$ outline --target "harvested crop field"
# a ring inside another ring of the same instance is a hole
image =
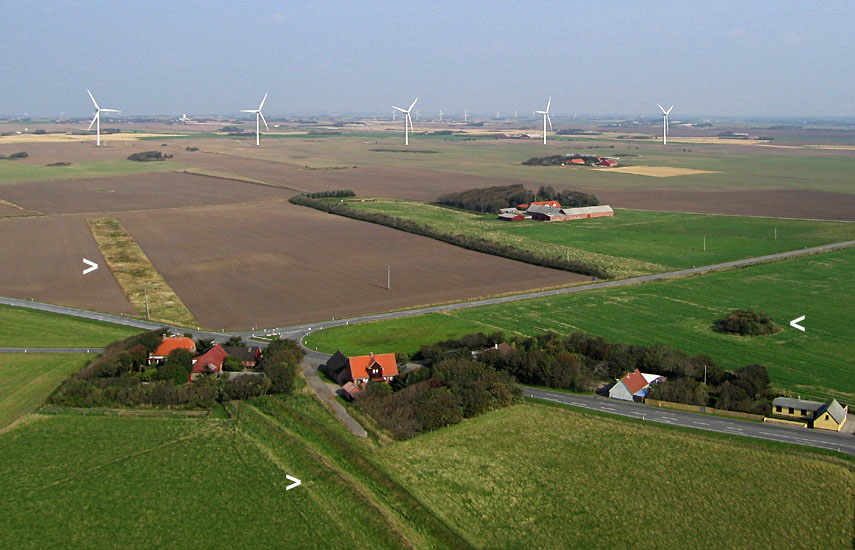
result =
[[[10,218],[0,220],[0,295],[53,303],[115,313],[131,314],[136,312],[126,299],[109,269],[104,268],[104,260],[83,218],[74,216]],[[83,276],[83,257],[100,264],[102,268]]]
[[[282,199],[286,199],[292,192],[271,186],[255,184],[208,176],[178,172],[158,172],[115,177],[31,182],[0,186],[0,198],[30,210],[36,210],[45,214],[94,213],[158,209]]]
[[[604,171],[609,172],[622,173],[662,178],[668,177],[715,173],[714,171],[700,170],[688,168],[661,166],[622,166],[624,167],[610,168]]]
[[[469,251],[426,238],[285,203],[276,203],[159,212],[158,223],[152,223],[149,213],[123,213],[117,217],[205,329],[244,329],[254,326],[279,326],[355,315],[584,281],[587,277],[533,266]],[[391,290],[386,289],[387,266],[391,266]]]
[[[618,208],[680,212],[807,219],[855,221],[855,195],[829,192],[788,189],[762,189],[731,191],[725,190],[651,189],[622,190],[589,189],[585,191],[596,193],[602,202]]]

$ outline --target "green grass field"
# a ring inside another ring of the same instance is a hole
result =
[[[0,355],[0,431],[28,412],[37,408],[68,374],[82,368],[89,357],[85,354],[5,353]]]
[[[791,260],[679,279],[466,309],[446,313],[332,328],[311,333],[305,344],[330,353],[340,349],[347,354],[394,352],[414,352],[422,345],[473,332],[504,331],[507,335],[520,334],[531,335],[548,331],[565,334],[578,329],[613,341],[647,345],[662,342],[695,354],[705,353],[729,369],[758,362],[768,367],[773,385],[806,396],[821,398],[835,397],[848,403],[855,402],[855,379],[852,375],[852,344],[855,340],[855,303],[851,289],[855,273],[855,247]],[[767,314],[785,330],[769,337],[741,337],[714,333],[710,327],[714,320],[737,308],[750,308]],[[789,320],[806,314],[804,334],[789,327]]]
[[[174,170],[180,169],[184,166],[171,161],[161,162],[136,162],[124,159],[111,159],[113,160],[75,162],[68,166],[51,167],[26,164],[16,161],[0,160],[0,185],[43,180],[89,178]]]
[[[4,489],[5,512],[0,517],[0,548],[100,547],[155,548],[449,548],[461,540],[391,479],[361,457],[367,452],[316,400],[303,394],[282,399],[275,397],[256,400],[256,407],[244,402],[237,419],[228,420],[99,416],[74,414],[41,414],[0,436],[0,484]],[[287,474],[302,480],[301,486],[286,492]]]
[[[613,217],[550,223],[527,220],[520,222],[502,222],[493,215],[481,215],[418,202],[390,199],[372,199],[365,202],[352,201],[347,204],[355,209],[381,213],[435,227],[450,233],[470,235],[507,244],[559,258],[569,257],[600,266],[619,278],[729,261],[855,239],[855,224],[847,223],[658,212],[619,209]]]
[[[386,447],[379,452],[392,472],[420,499],[478,548],[722,548],[821,547],[848,548],[855,535],[855,468],[850,462],[819,456],[807,450],[775,448],[764,443],[743,439],[718,438],[641,423],[598,417],[535,404],[527,404],[494,412],[454,426]]]
[[[25,347],[29,348],[64,347],[102,347],[116,340],[123,339],[139,332],[139,330],[114,324],[39,311],[0,305],[0,347]]]

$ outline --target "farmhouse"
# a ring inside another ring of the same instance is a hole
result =
[[[633,372],[629,373],[619,380],[617,380],[615,384],[609,391],[609,397],[629,401],[638,401],[643,400],[647,393],[651,384],[666,380],[666,377],[654,374],[642,373],[637,369]]]
[[[184,349],[192,354],[196,354],[196,346],[192,339],[185,337],[168,337],[164,335],[160,343],[154,352],[149,355],[148,362],[149,365],[155,364],[165,360],[168,355],[173,351],[177,349]]]
[[[517,210],[526,210],[532,207],[542,207],[561,208],[560,203],[556,200],[552,200],[548,201],[534,201],[530,203],[525,203],[517,205]]]
[[[845,423],[848,412],[848,406],[843,406],[835,399],[825,403],[814,401],[781,397],[773,399],[772,408],[773,415],[792,418],[807,422],[810,427],[840,431]]]
[[[338,384],[343,386],[350,382],[358,386],[365,384],[370,381],[375,382],[390,382],[398,373],[396,358],[394,353],[364,355],[347,358],[338,350],[326,363],[327,374],[335,380]]]
[[[606,167],[613,167],[618,165],[617,160],[605,158],[600,160],[597,164],[597,166]]]
[[[613,209],[607,205],[596,206],[573,208],[529,207],[528,212],[533,220],[550,222],[557,221],[564,221],[578,219],[587,219],[614,215]]]
[[[261,356],[260,348],[253,346],[223,346],[228,356],[236,357],[241,361],[243,368],[248,369],[255,368]]]
[[[217,344],[208,351],[193,360],[191,373],[189,378],[191,382],[203,374],[220,373],[222,369],[223,362],[228,355],[222,345]]]

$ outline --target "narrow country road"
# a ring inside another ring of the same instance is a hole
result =
[[[570,406],[640,419],[647,421],[698,429],[823,448],[855,455],[855,439],[852,435],[822,430],[791,427],[767,423],[762,423],[649,406],[642,404],[597,396],[572,394],[535,388],[523,387],[523,394],[528,397],[559,403]]]

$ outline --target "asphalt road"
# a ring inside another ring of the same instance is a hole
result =
[[[828,449],[855,455],[855,439],[852,435],[813,429],[790,427],[768,423],[761,423],[655,407],[598,396],[578,395],[534,388],[524,387],[523,392],[525,396],[563,404],[584,409],[600,411],[605,413],[636,418],[646,421],[770,440]]]

